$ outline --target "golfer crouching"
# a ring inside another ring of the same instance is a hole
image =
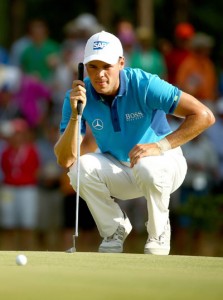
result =
[[[69,168],[68,174],[72,186],[76,191],[77,173],[76,167],[77,153],[77,136],[78,132],[77,101],[81,100],[83,104],[83,113],[81,121],[81,141],[83,149],[91,144],[94,136],[99,151],[85,154],[80,157],[80,184],[79,189],[81,198],[85,200],[98,228],[100,234],[103,239],[99,247],[99,252],[118,253],[123,252],[123,244],[126,238],[130,234],[132,227],[127,215],[121,209],[114,199],[127,200],[144,196],[147,200],[148,216],[147,228],[148,236],[144,249],[144,254],[168,255],[170,251],[171,228],[169,218],[169,206],[170,194],[179,188],[185,177],[187,170],[187,164],[180,147],[200,134],[214,123],[215,119],[211,111],[197,99],[154,75],[140,69],[126,68],[121,42],[115,35],[102,31],[90,37],[85,46],[84,63],[88,76],[84,81],[75,80],[71,90],[67,91],[64,101],[60,126],[60,137],[55,146],[55,152],[59,164],[63,167]],[[167,113],[183,119],[178,129],[172,131],[166,119]]]

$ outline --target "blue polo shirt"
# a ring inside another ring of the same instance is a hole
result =
[[[158,141],[172,132],[166,118],[166,114],[172,114],[177,106],[181,93],[181,91],[176,87],[159,78],[158,76],[145,72],[140,69],[126,68],[120,72],[120,87],[117,95],[114,99],[111,105],[104,100],[94,89],[90,82],[89,78],[85,78],[85,83],[87,99],[87,103],[84,109],[82,117],[82,134],[84,134],[86,129],[86,121],[91,129],[101,153],[109,153],[121,161],[125,162],[129,162],[129,158],[128,153],[136,144],[151,143]],[[69,95],[71,90],[66,93],[64,101],[62,113],[62,119],[60,125],[60,132],[63,133],[69,121],[71,111]]]

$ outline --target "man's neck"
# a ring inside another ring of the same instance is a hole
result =
[[[116,97],[112,95],[108,95],[100,94],[100,97],[107,103],[111,105],[113,101],[113,99]]]

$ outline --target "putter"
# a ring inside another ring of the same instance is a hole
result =
[[[72,253],[76,252],[75,242],[77,237],[78,237],[78,233],[79,215],[79,197],[80,177],[80,146],[81,126],[81,120],[83,108],[82,105],[82,103],[79,99],[77,104],[78,120],[78,127],[77,146],[77,178],[76,187],[77,185],[76,192],[76,210],[75,229],[75,233],[73,236],[73,247],[67,250],[66,252],[68,253]],[[84,67],[83,63],[79,63],[78,66],[78,79],[82,81],[83,81],[83,77]]]

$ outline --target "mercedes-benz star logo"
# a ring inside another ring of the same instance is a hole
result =
[[[93,128],[95,128],[97,130],[102,130],[103,128],[103,124],[102,120],[98,119],[95,119],[92,123]]]

